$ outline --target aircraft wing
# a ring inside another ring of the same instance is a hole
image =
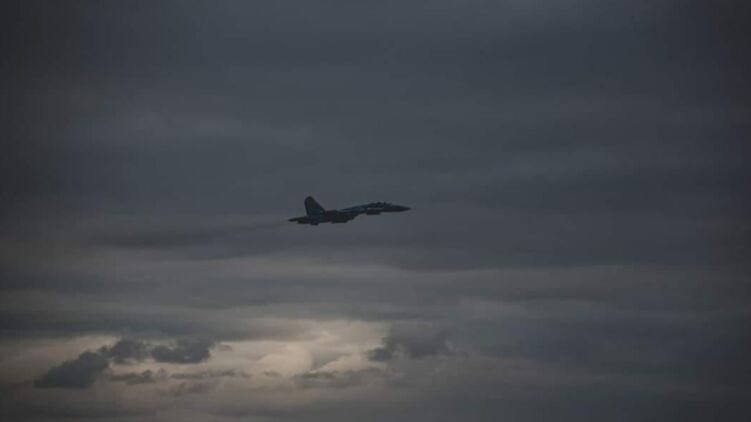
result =
[[[331,215],[331,222],[334,223],[345,223],[355,218],[359,214],[350,212],[337,211]]]
[[[354,207],[347,208],[343,209],[337,211],[341,213],[351,214],[355,216],[366,213],[366,208],[362,206],[356,206]]]

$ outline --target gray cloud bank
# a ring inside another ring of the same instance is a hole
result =
[[[13,420],[160,415],[166,420],[256,417],[268,419],[349,420],[354,411],[365,420],[580,420],[582,413],[601,420],[749,420],[747,383],[751,294],[748,253],[751,241],[749,175],[750,69],[746,37],[749,6],[742,1],[407,1],[362,4],[347,2],[101,2],[5,1],[0,6],[0,140],[0,179],[0,394],[0,403]],[[242,367],[213,369],[184,378],[137,365],[209,364],[219,342],[298,343],[322,338],[331,343],[308,345],[312,366],[288,377],[277,367],[264,368],[278,384],[252,393],[217,378],[246,381]],[[279,223],[303,212],[302,199],[311,193],[329,208],[383,199],[411,206],[410,212],[392,216],[363,217],[345,225],[301,227]],[[336,341],[321,334],[331,321],[369,322],[385,330],[377,336]],[[47,342],[59,344],[98,336],[123,339],[105,347],[76,349],[68,360],[34,353]],[[374,367],[317,367],[340,357],[345,349]],[[160,387],[165,378],[180,383],[153,395],[137,396],[139,388]],[[20,355],[42,369],[39,375],[17,361]]]
[[[58,366],[52,368],[39,379],[35,381],[34,385],[39,388],[85,388],[93,384],[97,376],[106,370],[109,366],[109,362],[106,357],[98,353],[88,351],[81,354],[78,358],[64,362]]]
[[[445,330],[425,324],[407,323],[409,324],[399,324],[392,326],[389,333],[383,340],[383,345],[369,351],[368,355],[369,359],[376,361],[387,361],[392,359],[401,353],[407,357],[417,359],[444,354],[451,354],[452,352],[447,342],[448,338],[448,334]]]
[[[110,368],[110,362],[121,364],[140,362],[148,358],[160,363],[194,364],[207,360],[210,356],[210,349],[214,346],[213,342],[200,339],[179,339],[174,345],[152,345],[144,341],[132,339],[122,339],[110,346],[103,346],[97,351],[86,351],[82,353],[75,359],[66,361],[52,368],[34,382],[35,387],[42,388],[73,388],[78,389],[87,388],[93,384],[101,374]],[[154,382],[154,373],[148,370],[143,372],[113,375],[108,378],[114,381],[122,381],[128,384],[136,384]]]

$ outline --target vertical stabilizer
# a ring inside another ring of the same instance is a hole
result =
[[[304,201],[306,212],[308,216],[319,215],[323,214],[325,210],[312,196],[308,196]]]

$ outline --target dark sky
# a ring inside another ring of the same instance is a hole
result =
[[[750,420],[751,324],[750,245],[751,64],[747,57],[750,8],[744,1],[655,0],[349,1],[49,1],[4,1],[0,7],[0,178],[0,414],[18,420],[309,421],[500,421]],[[306,194],[333,209],[379,200],[412,206],[408,213],[362,217],[343,225],[299,226],[284,221],[302,214]]]

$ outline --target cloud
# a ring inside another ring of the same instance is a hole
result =
[[[99,349],[99,353],[112,359],[114,363],[122,364],[137,361],[141,361],[149,356],[149,348],[148,344],[142,341],[134,339],[121,339],[118,342],[111,346],[104,346]]]
[[[186,248],[200,249],[201,245],[215,245],[223,243],[232,243],[254,231],[272,229],[287,226],[287,221],[282,216],[276,218],[270,217],[262,220],[249,218],[231,218],[226,221],[207,221],[199,222],[189,219],[174,217],[166,220],[162,219],[141,220],[136,222],[126,221],[119,221],[115,224],[105,225],[94,229],[88,241],[94,245],[127,249],[151,249],[160,250]]]
[[[576,419],[586,408],[605,421],[619,416],[612,409],[635,409],[633,419],[717,419],[746,405],[743,383],[751,293],[749,285],[749,117],[748,2],[684,0],[442,1],[332,2],[200,2],[68,3],[0,1],[0,43],[6,58],[0,72],[1,95],[14,105],[0,114],[2,196],[0,218],[0,408],[13,399],[8,385],[42,373],[24,400],[46,410],[45,418],[71,414],[65,403],[78,396],[80,409],[93,408],[106,391],[120,413],[153,399],[165,419],[212,419],[196,412],[246,406],[286,410],[308,402],[305,420],[349,420],[354,408],[363,419],[502,420]],[[271,222],[303,213],[302,199],[310,193],[331,209],[380,199],[412,206],[407,214],[361,218],[344,225],[305,227]],[[355,383],[354,368],[318,366],[352,354],[373,366],[401,372],[410,388],[395,389],[388,383]],[[228,394],[193,395],[186,401],[147,392],[193,381],[216,381]],[[352,337],[326,325],[331,320],[364,321],[378,328]],[[286,345],[303,348],[305,359],[288,356],[256,365],[256,360]],[[485,360],[531,362],[534,368],[509,378],[510,367],[476,364]],[[134,389],[127,385],[160,377],[144,370],[201,364]],[[588,376],[619,391],[580,388],[574,381]],[[205,342],[177,339],[206,339],[243,345],[225,353]],[[213,377],[229,368],[248,370],[253,379]],[[554,387],[541,389],[532,381],[555,370]],[[693,390],[692,396],[657,391],[666,385]],[[275,391],[246,391],[253,383],[274,385]],[[503,383],[519,399],[494,396]],[[443,359],[454,350],[468,351],[468,359]],[[393,405],[394,418],[365,410],[380,409]],[[101,348],[101,336],[121,339]],[[324,388],[337,383],[355,388]]]
[[[210,349],[215,346],[213,341],[198,339],[180,339],[174,344],[169,346],[161,345],[154,347],[151,351],[151,355],[157,362],[174,363],[197,363],[207,360],[210,356]]]
[[[229,369],[231,370],[211,370],[189,373],[175,373],[170,375],[170,378],[182,380],[203,380],[215,378],[230,377],[230,378],[235,377],[248,378],[251,376],[241,371]]]
[[[176,397],[186,396],[184,395],[203,394],[208,393],[216,384],[209,382],[182,382],[170,388],[167,392],[168,395]]]
[[[38,388],[62,388],[83,389],[88,387],[94,383],[99,375],[109,368],[109,361],[107,357],[97,352],[86,351],[73,360],[66,361],[58,366],[52,368],[40,378],[34,381],[34,386]]]
[[[413,359],[419,359],[441,355],[449,355],[453,354],[448,342],[448,334],[445,330],[426,323],[400,323],[392,326],[387,336],[382,339],[382,346],[368,351],[368,358],[373,361],[389,361],[400,355]]]
[[[154,383],[158,380],[166,377],[166,371],[162,370],[154,371],[150,370],[146,370],[141,372],[134,372],[119,374],[113,374],[108,377],[109,381],[123,382],[127,385],[148,384]]]
[[[381,369],[372,367],[355,370],[333,371],[312,371],[301,374],[295,376],[295,380],[298,386],[302,388],[313,388],[317,387],[336,388],[349,388],[365,384],[377,380],[383,380],[389,378],[390,374]]]
[[[180,339],[171,345],[153,345],[137,339],[120,339],[113,345],[100,347],[97,351],[86,351],[80,354],[76,359],[63,362],[58,366],[52,368],[34,382],[34,386],[38,388],[62,388],[83,389],[92,385],[101,374],[110,368],[110,363],[121,364],[131,364],[143,361],[150,358],[157,362],[166,363],[192,364],[206,361],[210,356],[210,349],[214,346],[214,342],[201,339]],[[155,373],[149,370],[139,373],[112,374],[108,378],[113,381],[121,381],[129,385],[155,382],[156,377],[164,377],[165,373],[159,371]],[[216,376],[228,375],[223,373]]]

